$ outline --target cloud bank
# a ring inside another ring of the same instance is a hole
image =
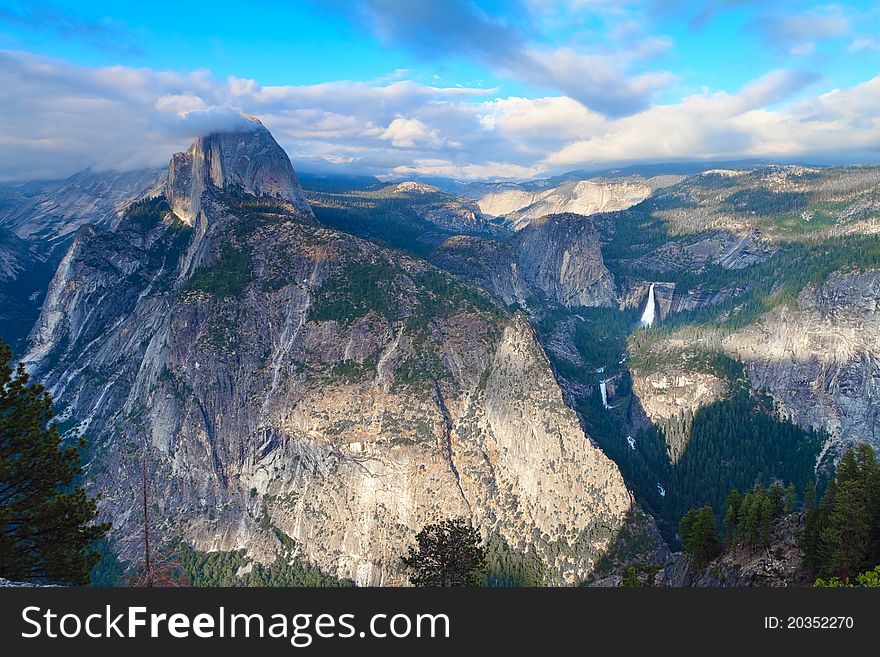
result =
[[[569,170],[668,160],[770,158],[839,162],[880,160],[880,76],[848,88],[824,89],[814,73],[781,68],[755,79],[735,92],[705,90],[669,104],[656,104],[623,116],[605,115],[564,94],[536,98],[498,97],[494,89],[431,86],[404,79],[371,83],[345,81],[303,86],[262,86],[258,81],[238,78],[218,79],[205,69],[183,73],[128,67],[89,68],[26,53],[0,51],[0,82],[6,100],[0,106],[0,180],[63,177],[85,167],[125,169],[166,165],[171,153],[185,148],[193,137],[214,130],[247,129],[238,111],[256,116],[286,148],[296,167],[298,161],[335,163],[349,171],[386,177],[445,176],[463,179],[520,179]]]

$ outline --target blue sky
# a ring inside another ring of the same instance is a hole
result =
[[[0,80],[12,100],[0,109],[0,143],[9,155],[0,166],[0,179],[64,175],[84,166],[111,168],[157,165],[201,130],[235,110],[258,115],[302,169],[337,168],[394,178],[438,174],[460,178],[525,178],[574,169],[663,160],[765,158],[835,162],[880,160],[880,1],[828,2],[721,0],[694,3],[681,0],[350,0],[229,3],[152,0],[148,3],[66,2],[3,2],[0,6]]]

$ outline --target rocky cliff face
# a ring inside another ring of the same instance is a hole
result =
[[[44,259],[31,245],[0,225],[0,337],[18,353],[21,346],[20,343],[27,334],[38,314],[38,302],[42,293],[41,287],[47,284],[49,276],[41,276],[41,269],[45,267]]]
[[[668,454],[672,462],[676,462],[683,452],[690,437],[689,423],[700,409],[727,397],[730,392],[730,385],[723,375],[710,365],[710,355],[721,351],[721,336],[718,330],[705,328],[684,327],[666,335],[655,336],[644,345],[637,345],[637,341],[630,341],[630,370],[633,394],[628,419],[634,431],[646,425],[647,421],[659,426],[665,436]]]
[[[768,547],[753,550],[743,547],[727,551],[707,564],[699,566],[694,565],[686,554],[676,553],[666,562],[662,575],[662,585],[680,587],[776,587],[809,586],[812,582],[803,565],[803,552],[798,543],[798,534],[803,528],[803,514],[792,514],[781,519],[774,526]]]
[[[12,281],[27,267],[27,263],[37,258],[29,244],[0,225],[0,281],[5,282]]]
[[[780,305],[747,326],[727,335],[710,327],[683,327],[668,335],[657,337],[639,350],[632,363],[633,392],[648,418],[660,424],[681,413],[692,413],[727,394],[727,384],[705,366],[706,354],[721,352],[745,364],[752,388],[768,390],[777,402],[778,412],[805,428],[822,429],[831,434],[831,440],[820,458],[836,455],[854,441],[865,441],[880,447],[880,405],[880,341],[880,272],[860,272],[838,272],[819,288],[809,286],[800,293],[796,307]]]
[[[698,310],[704,306],[723,303],[729,299],[742,293],[741,289],[733,288],[718,290],[682,289],[673,283],[663,282],[652,282],[648,281],[631,286],[625,294],[621,295],[619,302],[621,308],[629,308],[636,307],[642,312],[647,302],[650,286],[654,284],[657,321],[662,321],[672,314],[677,312]]]
[[[508,230],[486,219],[472,201],[460,198],[431,185],[410,181],[383,186],[372,186],[367,189],[328,191],[308,191],[308,199],[318,220],[325,225],[351,234],[409,252],[425,256],[451,237],[458,235],[476,235],[486,238],[505,237]]]
[[[468,516],[484,534],[502,537],[512,549],[536,554],[550,583],[572,583],[585,577],[614,537],[632,503],[617,467],[583,434],[576,416],[565,404],[546,357],[524,316],[509,316],[481,294],[424,263],[366,241],[319,226],[305,209],[279,152],[263,164],[250,157],[271,145],[262,130],[204,138],[171,164],[167,204],[161,196],[111,229],[81,227],[54,277],[25,361],[61,405],[64,425],[89,437],[93,454],[87,471],[91,487],[102,492],[101,516],[113,520],[116,545],[136,530],[141,457],[148,454],[157,526],[164,536],[179,534],[202,550],[247,548],[256,558],[271,559],[280,546],[275,529],[294,540],[303,557],[331,574],[365,584],[405,583],[399,559],[424,523],[455,515]]]
[[[820,288],[807,287],[799,296],[796,309],[781,306],[764,316],[762,320],[725,338],[723,342],[723,351],[745,363],[753,386],[768,388],[781,406],[782,412],[804,427],[824,428],[842,441],[838,448],[853,440],[867,441],[877,449],[880,445],[880,315],[880,272],[869,271],[862,273],[837,272]]]
[[[547,297],[567,306],[611,306],[616,293],[613,277],[603,263],[598,235],[590,222],[580,215],[568,213],[547,216],[534,220],[512,241],[516,257],[514,266],[524,281],[533,288],[542,291]]]
[[[573,214],[548,215],[534,221],[507,243],[493,242],[476,238],[455,237],[447,241],[435,254],[435,260],[444,267],[482,281],[507,303],[527,303],[530,298],[546,299],[567,306],[612,306],[615,300],[616,290],[613,277],[604,264],[597,232],[588,218]]]
[[[172,210],[186,223],[193,225],[200,211],[202,194],[210,185],[219,189],[236,188],[249,194],[284,199],[305,215],[312,213],[288,156],[258,120],[246,116],[246,120],[238,132],[216,133],[197,139],[186,153],[176,153],[172,158],[164,191]]]
[[[726,269],[743,269],[766,260],[774,254],[774,247],[766,242],[758,231],[753,231],[740,235],[724,230],[717,230],[698,234],[671,237],[657,248],[642,257],[626,261],[637,267],[661,272],[702,269],[709,265],[718,265]]]
[[[475,203],[448,194],[433,186],[410,181],[395,184],[380,191],[384,194],[411,199],[413,209],[417,216],[443,231],[464,234],[483,233],[489,231],[491,227]]]
[[[692,415],[701,408],[726,396],[728,387],[725,381],[709,373],[674,369],[643,373],[633,370],[633,391],[648,418],[656,424],[684,415]]]
[[[128,172],[100,172],[85,170],[64,180],[0,185],[0,330],[0,336],[20,353],[26,338],[37,316],[49,281],[55,268],[79,228],[87,224],[109,227],[117,220],[121,210],[133,200],[158,187],[165,173],[157,170],[140,170]]]
[[[155,168],[125,172],[84,170],[62,181],[53,181],[27,185],[5,185],[7,197],[0,206],[0,224],[44,253],[59,245],[65,249],[77,229],[86,224],[111,226],[129,203],[161,185],[166,172]]]
[[[589,215],[626,209],[650,196],[654,188],[650,183],[641,179],[626,179],[614,180],[593,179],[589,180],[567,181],[552,189],[536,190],[507,186],[481,195],[476,201],[481,211],[490,216],[503,216],[510,222],[515,230],[520,230],[534,220],[547,215],[569,213]]]

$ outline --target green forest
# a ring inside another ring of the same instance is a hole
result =
[[[576,341],[589,367],[576,366],[557,357],[551,358],[557,374],[567,381],[595,386],[599,378],[617,375],[613,409],[605,409],[598,394],[575,396],[575,406],[587,432],[618,465],[641,505],[654,515],[664,538],[674,546],[679,545],[678,530],[680,520],[689,509],[702,506],[723,510],[727,493],[732,489],[749,490],[757,484],[768,486],[778,480],[793,483],[801,494],[813,479],[813,465],[826,436],[817,432],[807,431],[775,415],[771,396],[752,390],[741,364],[722,355],[711,356],[708,365],[717,375],[728,380],[730,393],[728,397],[661,427],[651,425],[630,435],[627,412],[631,397],[629,374],[621,363],[625,334],[622,328],[634,321],[636,315],[604,311],[606,318],[600,321],[597,313],[592,321],[579,321],[574,325],[584,333]],[[538,327],[539,331],[552,331],[563,311],[557,309],[556,316],[549,315]],[[671,439],[685,443],[681,453],[672,458],[669,443]],[[593,364],[610,363],[601,374],[595,374]]]
[[[802,503],[798,504],[795,486],[791,482],[785,487],[778,481],[766,488],[759,483],[745,493],[732,489],[722,507],[708,505],[688,510],[680,520],[679,531],[683,548],[692,559],[692,565],[702,566],[725,551],[735,553],[739,550],[753,551],[770,546],[776,522],[796,510],[801,511],[802,527],[793,534],[804,552],[804,566],[808,576],[815,579],[815,585],[823,587],[880,586],[880,468],[873,449],[864,442],[848,449],[839,461],[836,474],[828,483],[826,491],[818,503],[812,480],[807,482]],[[719,531],[717,521],[719,508],[723,510],[723,537]]]
[[[634,438],[636,447],[631,449],[626,438],[626,429],[621,420],[603,409],[600,401],[590,398],[580,407],[588,432],[618,465],[640,502],[654,515],[665,538],[674,545],[678,544],[676,533],[680,519],[691,508],[707,505],[717,509],[723,509],[727,493],[733,488],[748,489],[757,483],[767,485],[776,480],[793,482],[801,492],[813,478],[813,465],[822,442],[821,436],[803,430],[792,423],[780,420],[769,414],[769,399],[766,395],[752,394],[743,386],[730,397],[703,408],[693,418],[690,438],[678,462],[670,463],[665,437],[660,429],[653,426],[638,433]]]
[[[880,235],[854,235],[813,240],[799,239],[782,240],[773,245],[775,251],[769,259],[742,269],[728,269],[712,263],[698,268],[681,268],[675,260],[665,269],[648,268],[638,262],[667,243],[686,243],[688,237],[670,235],[665,220],[654,215],[655,211],[663,208],[663,198],[648,200],[628,210],[614,214],[613,231],[607,230],[602,250],[606,265],[621,286],[646,281],[661,281],[672,283],[680,290],[739,290],[738,294],[722,303],[704,306],[698,310],[677,312],[664,319],[662,323],[652,328],[651,333],[658,338],[686,325],[704,325],[731,331],[752,323],[762,314],[781,304],[794,306],[800,292],[808,285],[821,285],[833,273],[839,271],[862,271],[880,267]],[[752,195],[762,190],[748,190]]]
[[[837,578],[845,581],[880,564],[880,468],[873,450],[869,445],[862,443],[846,452],[838,463],[836,475],[829,484],[820,504],[808,508],[802,543],[805,553],[805,564],[809,571],[820,578]]]
[[[341,193],[309,192],[308,197],[316,217],[322,225],[355,235],[412,254],[423,257],[457,232],[440,228],[422,217],[417,208],[431,209],[446,203],[458,203],[456,197],[440,191],[411,193],[398,192],[393,185],[376,190],[352,191]]]
[[[351,582],[341,580],[323,573],[316,567],[305,563],[288,550],[281,555],[271,564],[264,565],[246,558],[243,550],[223,552],[199,552],[182,542],[177,550],[181,566],[181,573],[191,586],[200,587],[224,586],[229,587],[329,587],[352,586]]]

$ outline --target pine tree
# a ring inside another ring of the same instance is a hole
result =
[[[773,518],[781,516],[784,510],[785,506],[784,498],[785,492],[780,482],[774,482],[770,487],[767,492],[769,499],[772,516]]]
[[[684,550],[692,557],[695,563],[700,564],[706,563],[719,554],[721,549],[721,543],[718,536],[714,513],[711,507],[707,506],[696,509],[692,509],[685,514],[680,523],[680,534]]]
[[[760,484],[755,486],[752,492],[746,494],[741,505],[738,540],[749,548],[754,549],[766,544],[769,540],[772,528],[773,515],[771,499]]]
[[[630,566],[624,570],[621,582],[621,587],[643,587],[644,585],[638,576],[638,572],[636,566]]]
[[[408,556],[401,559],[403,563],[414,571],[409,581],[415,586],[430,586],[449,587],[478,586],[482,580],[486,566],[486,551],[480,544],[480,534],[463,518],[456,518],[425,526],[416,536],[418,548],[410,547]]]
[[[796,490],[794,484],[790,483],[785,489],[783,501],[784,506],[783,511],[786,515],[792,513],[793,511],[796,499]]]
[[[871,527],[871,510],[868,506],[867,478],[865,468],[869,468],[873,463],[873,453],[871,453],[871,463],[860,462],[860,458],[866,453],[860,452],[858,458],[855,450],[849,449],[838,463],[836,492],[834,503],[829,510],[828,523],[820,534],[826,559],[821,570],[827,574],[840,573],[844,579],[861,569],[866,560]]]
[[[41,581],[82,585],[88,583],[90,570],[99,561],[99,554],[93,547],[95,542],[106,534],[110,524],[95,524],[96,504],[75,481],[81,474],[80,450],[86,446],[82,438],[74,445],[63,446],[57,426],[49,423],[53,417],[51,398],[41,385],[31,384],[22,364],[13,368],[11,349],[0,340],[0,531],[0,576],[14,580]]]
[[[804,563],[806,568],[810,573],[817,574],[822,570],[821,565],[829,560],[828,550],[822,539],[822,533],[828,522],[828,517],[836,496],[836,480],[831,480],[828,485],[821,503],[817,506],[814,501],[810,500],[810,487],[805,494],[805,499],[809,504],[805,522],[805,526],[801,543],[804,550]]]
[[[729,492],[726,504],[726,509],[724,518],[725,536],[728,543],[732,545],[735,544],[735,535],[742,498],[738,490],[734,489]]]
[[[807,513],[809,513],[815,509],[816,496],[815,483],[811,478],[807,483],[804,493],[804,508]]]
[[[762,493],[758,499],[758,535],[755,547],[764,546],[768,544],[770,540],[772,531],[773,521],[776,515],[774,511],[774,498]]]
[[[837,578],[846,584],[855,573],[870,569],[880,561],[880,470],[872,449],[866,443],[848,450],[839,461],[835,478],[830,482],[821,503],[808,512],[802,539],[806,569],[822,578]]]

